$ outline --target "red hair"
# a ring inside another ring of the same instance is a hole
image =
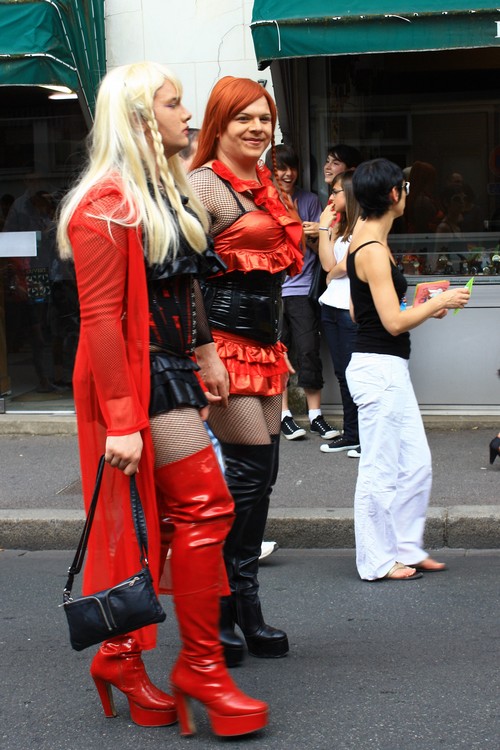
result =
[[[219,80],[213,88],[208,101],[199,135],[197,152],[191,166],[191,170],[195,169],[215,158],[218,144],[218,137],[225,132],[230,121],[247,106],[261,97],[265,97],[268,103],[272,120],[272,130],[274,134],[277,118],[277,111],[275,103],[270,94],[257,82],[247,78],[239,78],[227,76]]]

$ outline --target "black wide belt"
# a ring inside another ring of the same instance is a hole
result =
[[[206,280],[203,285],[203,291],[208,318],[211,327],[236,334],[268,345],[276,343],[281,338],[283,313],[281,290],[285,273],[272,274],[261,271],[253,271],[248,273],[232,272]]]

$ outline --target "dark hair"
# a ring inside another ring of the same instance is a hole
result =
[[[401,167],[384,158],[377,158],[360,164],[356,169],[353,176],[353,184],[354,194],[361,208],[361,215],[363,219],[380,217],[386,213],[392,204],[390,194],[393,187],[397,188],[400,194],[403,188],[404,175]]]
[[[187,160],[192,155],[193,151],[193,143],[198,137],[200,130],[199,128],[189,127],[188,130],[188,145],[179,151],[179,155],[183,160]]]
[[[357,167],[361,162],[361,155],[358,149],[355,148],[346,144],[338,144],[328,149],[328,156],[336,158],[341,162],[345,164],[348,169]]]
[[[464,203],[463,202],[465,194],[463,187],[457,184],[458,185],[449,185],[445,187],[441,193],[441,202],[444,209],[448,211],[457,198],[458,197],[460,203]]]
[[[475,193],[472,187],[467,183],[463,183],[461,190],[465,196],[466,198],[470,203],[474,202],[475,198],[476,198]]]
[[[299,167],[299,160],[297,154],[291,146],[284,144],[275,145],[276,168],[281,170],[287,167],[298,171]],[[268,168],[273,171],[272,151],[268,150],[265,161]]]

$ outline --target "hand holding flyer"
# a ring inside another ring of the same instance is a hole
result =
[[[470,291],[468,292],[472,293],[472,287],[474,282],[474,278],[476,277],[471,277],[467,283],[466,282],[465,287]],[[453,313],[454,315],[459,312],[459,309],[461,308],[456,308]]]
[[[413,305],[415,307],[426,302],[433,297],[447,290],[450,285],[450,281],[442,279],[442,280],[427,282],[422,282],[417,284],[415,290],[415,295]]]

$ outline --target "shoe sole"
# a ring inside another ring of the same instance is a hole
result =
[[[388,581],[393,582],[407,582],[411,581],[418,580],[424,577],[422,572],[416,571],[413,575],[407,576],[399,578],[389,577],[385,576],[381,578],[370,580],[364,579],[369,583],[380,583]]]
[[[332,453],[355,450],[356,446],[347,446],[336,448],[331,448],[330,446],[326,445],[321,445],[320,448],[321,452],[328,453]]]
[[[310,433],[314,435],[318,435],[321,439],[326,440],[330,440],[336,437],[342,433],[339,431],[335,431],[332,433],[327,433],[323,435],[317,431],[310,429]]]
[[[284,638],[279,641],[273,641],[272,644],[259,644],[258,639],[257,638],[255,644],[249,636],[246,640],[248,651],[248,653],[255,657],[260,658],[276,659],[285,657],[289,652],[289,645],[287,637]]]
[[[282,432],[283,437],[288,440],[294,440],[299,439],[305,437],[306,433],[306,431],[302,429],[301,429],[291,435],[287,435]]]

